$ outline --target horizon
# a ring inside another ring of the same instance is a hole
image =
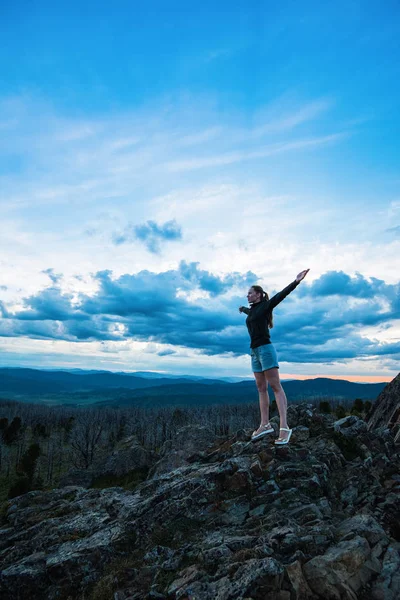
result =
[[[5,368],[27,369],[47,371],[79,371],[106,372],[124,374],[146,373],[150,374],[165,375],[165,377],[172,377],[176,378],[181,377],[201,377],[190,373],[185,373],[173,374],[163,371],[142,371],[116,370],[114,371],[106,369],[85,369],[60,366],[56,367],[44,367],[20,366],[0,365],[0,369]],[[344,380],[356,383],[390,383],[393,379],[386,379],[379,377],[373,377],[362,379],[352,376],[327,376],[320,374],[308,375],[294,375],[281,373],[280,376],[282,382],[294,380],[305,380],[321,378],[336,380]],[[236,379],[254,381],[254,376],[245,375],[243,376],[231,376]],[[227,378],[214,375],[204,375],[203,378],[208,379],[222,379]]]
[[[390,381],[397,375],[400,358],[400,288],[398,260],[400,253],[400,183],[398,161],[400,35],[396,23],[397,7],[373,0],[366,11],[342,1],[327,6],[316,1],[247,4],[224,1],[191,6],[181,0],[149,0],[145,6],[89,0],[84,11],[76,0],[54,4],[46,0],[38,4],[8,4],[0,22],[0,33],[5,51],[0,57],[0,204],[2,215],[0,226],[0,359],[7,364],[109,370],[163,370],[173,375],[184,371],[196,376],[252,378],[245,316],[238,313],[250,285],[261,284],[270,297],[291,283],[302,269],[311,268],[303,282],[275,310],[271,340],[277,351],[282,377],[311,378],[317,376],[362,381]]]

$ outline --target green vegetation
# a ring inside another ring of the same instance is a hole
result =
[[[337,419],[341,419],[347,416],[346,410],[345,409],[342,405],[338,405],[335,411],[335,416],[336,414]]]
[[[329,401],[324,400],[319,403],[319,411],[325,414],[330,414],[332,411]]]

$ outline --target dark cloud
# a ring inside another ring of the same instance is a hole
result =
[[[157,352],[156,354],[159,356],[168,356],[176,354],[176,351],[171,349],[165,349],[167,350],[162,350]]]
[[[182,240],[182,231],[180,225],[174,220],[167,221],[162,225],[157,224],[155,221],[150,220],[143,224],[134,226],[130,225],[121,233],[114,233],[112,237],[113,243],[118,245],[138,240],[144,242],[148,250],[153,253],[159,253],[161,248],[161,242]]]
[[[55,285],[38,292],[37,294],[24,299],[24,304],[25,310],[21,310],[18,314],[18,320],[41,320],[64,321],[71,319],[78,320],[86,317],[72,305],[72,296],[67,294],[62,294],[60,289]]]
[[[13,314],[0,302],[0,335],[76,341],[121,341],[128,338],[140,341],[155,342],[195,349],[209,355],[227,354],[241,355],[249,352],[249,342],[244,315],[238,314],[238,306],[245,303],[247,288],[258,279],[251,271],[244,274],[234,272],[221,277],[200,268],[198,263],[181,262],[177,269],[159,273],[144,271],[134,275],[126,274],[114,279],[110,270],[96,273],[98,289],[94,295],[80,294],[76,303],[69,294],[63,294],[57,283],[25,299],[23,309]],[[304,282],[274,310],[275,326],[270,333],[281,360],[292,362],[333,362],[378,355],[393,359],[400,357],[400,346],[398,342],[385,344],[361,335],[365,326],[379,325],[383,329],[400,318],[400,285],[390,285],[376,278],[365,279],[360,273],[353,278],[342,272],[328,272],[311,284]],[[210,297],[193,302],[190,297],[194,291],[206,291]],[[172,349],[160,350],[160,356],[174,353]],[[123,332],[117,325],[124,325]]]
[[[342,271],[329,271],[321,276],[318,280],[315,281],[307,288],[308,294],[316,297],[321,296],[331,296],[335,295],[342,296],[346,296],[358,298],[372,298],[378,294],[383,293],[392,286],[387,286],[384,281],[374,278],[369,281],[358,273],[353,278]]]
[[[188,283],[190,287],[194,287],[209,292],[211,296],[217,296],[226,292],[237,285],[243,285],[250,286],[257,280],[257,276],[249,270],[246,274],[233,273],[221,278],[198,268],[199,262],[186,263],[185,261],[181,261],[179,268],[179,272],[183,279]]]

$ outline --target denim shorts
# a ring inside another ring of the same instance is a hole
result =
[[[251,363],[252,371],[256,373],[261,372],[273,368],[279,368],[278,359],[277,354],[273,345],[271,344],[267,344],[251,349]]]

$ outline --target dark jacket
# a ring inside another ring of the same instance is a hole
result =
[[[249,308],[242,308],[242,311],[247,314],[246,324],[248,329],[251,341],[250,346],[252,348],[256,348],[263,345],[271,343],[268,325],[268,321],[269,317],[272,313],[273,308],[277,306],[285,297],[297,287],[300,282],[294,281],[278,293],[268,300],[265,299],[260,302],[254,304]]]

